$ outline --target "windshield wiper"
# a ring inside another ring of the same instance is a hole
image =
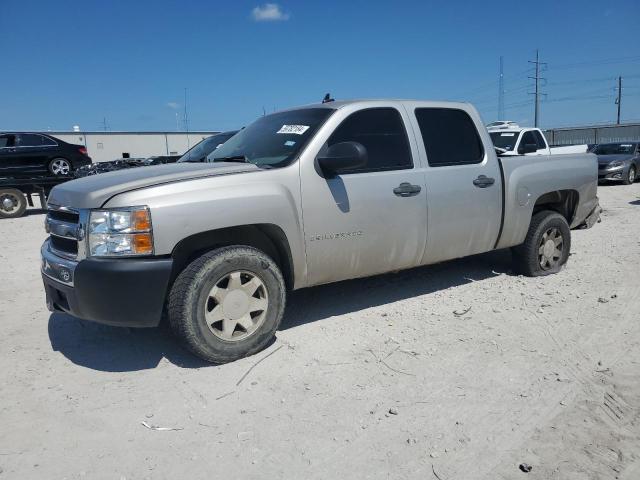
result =
[[[213,159],[214,161],[233,162],[247,163],[251,163],[248,158],[244,155],[235,155],[231,156],[221,157],[216,157]]]
[[[508,150],[504,148],[494,146],[494,148],[498,156],[502,155],[503,154],[508,152],[510,150]]]

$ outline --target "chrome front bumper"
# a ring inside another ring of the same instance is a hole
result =
[[[68,286],[73,287],[74,285],[74,275],[78,262],[73,261],[56,255],[51,251],[50,240],[47,239],[43,244],[41,248],[41,271],[44,276]]]

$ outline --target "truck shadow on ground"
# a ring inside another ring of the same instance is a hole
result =
[[[155,368],[164,357],[177,366],[187,368],[198,368],[212,365],[196,357],[181,346],[172,335],[167,325],[163,324],[159,327],[141,329],[114,327],[76,319],[64,313],[54,313],[49,316],[48,329],[49,337],[53,351],[58,351],[75,364],[95,370],[110,372],[136,371]]]
[[[507,249],[425,267],[417,268],[397,273],[347,281],[300,290],[290,294],[285,315],[279,330],[285,330],[338,315],[357,312],[365,309],[389,304],[409,298],[424,295],[511,272],[511,255]],[[107,326],[79,320],[62,313],[52,313],[49,318],[48,331],[52,349],[61,353],[73,363],[91,369],[110,372],[136,371],[155,368],[163,358],[182,368],[216,367],[195,357],[178,343],[165,324],[153,329],[132,329]],[[459,305],[451,305],[452,311]]]
[[[280,327],[283,330],[338,315],[357,312],[366,309],[394,303],[405,299],[429,294],[449,288],[459,286],[503,274],[511,274],[511,255],[509,250],[500,250],[428,266],[411,269],[392,274],[386,274],[368,278],[351,280],[299,290],[290,294],[286,312]],[[452,311],[459,305],[452,305]]]

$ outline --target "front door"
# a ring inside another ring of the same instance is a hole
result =
[[[350,278],[366,276],[413,266],[419,262],[426,238],[426,194],[424,186],[424,175],[414,141],[408,136],[405,125],[408,119],[400,108],[375,108],[354,111],[353,107],[335,113],[330,122],[338,128],[325,128],[319,135],[328,130],[334,132],[321,141],[320,153],[333,144],[348,141],[358,142],[366,148],[368,156],[367,164],[354,170],[339,170],[335,178],[328,179],[321,177],[312,157],[301,163],[301,185],[307,266],[307,284],[312,285]]]
[[[14,141],[15,135],[11,134],[0,135],[0,174],[8,174],[15,170],[18,166],[18,159],[16,156],[14,145]]]

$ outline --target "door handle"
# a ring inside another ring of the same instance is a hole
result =
[[[485,175],[479,175],[473,182],[474,185],[479,188],[486,188],[491,186],[495,183],[495,179],[490,177],[486,177]]]
[[[393,189],[393,193],[398,196],[403,197],[409,197],[417,195],[421,190],[421,186],[417,185],[413,185],[407,182],[403,182],[397,187]]]

